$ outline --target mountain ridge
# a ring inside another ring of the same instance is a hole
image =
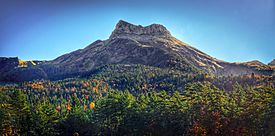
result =
[[[150,36],[167,37],[171,37],[171,33],[167,30],[165,26],[158,24],[152,24],[147,26],[135,25],[130,23],[123,20],[118,20],[120,21],[116,24],[115,29],[112,33],[109,38],[110,39],[114,38],[118,36],[130,34],[131,35],[137,35],[142,36],[140,35]]]
[[[269,63],[268,64],[268,65],[273,66],[275,66],[275,59],[274,59]]]
[[[228,76],[230,75],[235,76],[249,74],[271,75],[273,72],[268,65],[257,63],[257,66],[252,63],[232,63],[216,59],[205,53],[183,42],[172,36],[170,32],[162,25],[158,24],[154,24],[146,26],[136,25],[120,20],[116,25],[114,30],[108,39],[104,40],[97,40],[86,47],[60,56],[53,60],[28,68],[18,68],[12,69],[6,74],[0,76],[0,81],[6,80],[12,75],[20,70],[29,72],[36,71],[35,75],[35,79],[53,78],[60,77],[65,78],[73,75],[76,76],[82,73],[86,73],[104,65],[117,64],[123,64],[132,65],[139,64],[153,67],[173,69],[188,73],[205,73],[218,76]]]

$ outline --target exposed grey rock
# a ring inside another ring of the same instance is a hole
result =
[[[112,33],[110,37],[110,39],[114,38],[123,37],[128,37],[128,36],[132,37],[136,36],[149,37],[147,36],[154,37],[171,37],[171,35],[169,31],[162,25],[158,24],[154,24],[144,27],[140,25],[134,25],[129,23],[122,20],[120,20],[117,24],[114,31]]]

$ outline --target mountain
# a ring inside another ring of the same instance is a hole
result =
[[[273,70],[273,75],[275,75],[275,59],[274,59],[269,63],[268,64]]]
[[[47,61],[27,61],[21,60],[16,57],[12,57],[8,58],[4,57],[0,57],[0,73],[1,73],[0,77],[0,81],[26,81],[36,79],[46,78],[47,76],[43,69],[42,69],[38,67]]]
[[[61,56],[51,61],[48,61],[31,67],[15,68],[23,73],[25,72],[23,70],[30,72],[31,71],[36,71],[36,75],[34,79],[46,78],[47,79],[57,79],[81,75],[87,73],[105,65],[116,64],[134,65],[139,64],[159,68],[178,70],[187,73],[192,73],[196,74],[201,73],[206,73],[211,75],[224,76],[232,75],[234,76],[254,73],[257,74],[272,74],[268,69],[258,69],[247,64],[243,63],[231,63],[216,59],[189,45],[173,37],[169,31],[162,25],[158,24],[154,24],[147,26],[135,25],[122,20],[120,20],[116,25],[115,29],[107,40],[98,40],[94,42],[86,47]],[[14,74],[14,70],[12,70],[7,74],[1,75],[0,79],[13,81],[17,77],[10,78]],[[270,66],[264,65],[268,67]]]
[[[244,63],[240,63],[238,64],[243,65],[255,70],[260,71],[262,72],[260,73],[271,74],[273,71],[272,67],[261,62],[257,60],[252,60],[254,61],[242,62]]]
[[[274,59],[269,63],[267,64],[270,66],[275,66],[275,59]]]
[[[239,64],[225,62],[214,58],[175,38],[170,33],[164,26],[157,24],[153,24],[145,27],[138,25],[134,25],[124,21],[120,20],[116,26],[109,39],[103,41],[99,40],[93,43],[87,47],[68,54],[63,55],[52,61],[52,64],[62,67],[72,67],[73,71],[88,71],[102,65],[111,64],[140,64],[163,68],[170,68],[190,72],[196,72],[200,71],[212,74],[223,75],[232,75],[247,74],[253,72],[260,73],[243,65],[237,65]]]

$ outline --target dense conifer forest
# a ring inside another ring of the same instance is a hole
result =
[[[176,70],[162,69],[138,65],[133,67],[127,66],[106,66],[80,77],[54,81],[46,80],[39,80],[16,83],[2,83],[0,89],[0,125],[1,134],[5,136],[12,135],[63,135],[67,136],[72,135],[171,135],[189,135],[204,136],[208,135],[212,136],[219,135],[241,136],[254,135],[275,135],[275,79],[271,76],[259,76],[254,74],[236,77],[216,77],[202,73],[197,75],[185,74]]]

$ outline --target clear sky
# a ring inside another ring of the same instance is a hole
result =
[[[135,24],[148,25],[153,23],[157,23],[165,25],[175,37],[216,58],[231,62],[240,61],[259,60],[266,63],[275,58],[275,0],[173,0],[108,0],[92,0],[88,1],[80,0],[50,0],[42,2],[26,0],[0,0],[0,56],[17,56],[22,59],[29,60],[51,60],[61,55],[78,49],[83,48],[94,41],[99,39],[103,40],[108,38],[114,28],[116,23],[121,19]]]

